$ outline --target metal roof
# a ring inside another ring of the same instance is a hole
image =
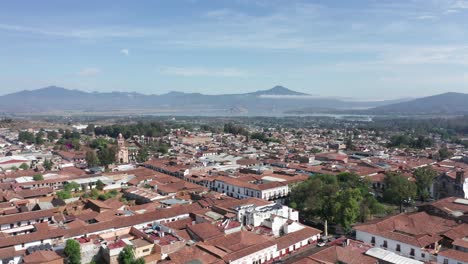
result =
[[[398,264],[424,264],[424,262],[423,262],[409,258],[398,255],[390,251],[381,248],[377,248],[375,247],[366,251],[366,255],[382,260],[389,263]]]

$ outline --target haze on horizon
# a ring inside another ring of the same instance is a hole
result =
[[[0,51],[0,95],[27,89],[31,90],[51,85],[87,91],[132,91],[147,94],[162,94],[170,91],[197,92],[208,94],[220,94],[241,93],[267,89],[280,84],[293,90],[315,95],[383,99],[426,96],[450,91],[468,93],[468,0],[354,1],[204,0],[144,1],[4,1],[0,5],[0,40],[2,44]]]

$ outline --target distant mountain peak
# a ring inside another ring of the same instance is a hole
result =
[[[57,86],[53,85],[49,86],[41,88],[35,90],[31,90],[31,91],[38,92],[51,91],[49,92],[58,91],[72,91],[72,90]]]
[[[283,86],[277,85],[270,89],[266,90],[260,90],[250,94],[258,96],[261,95],[292,95],[296,96],[301,95],[307,95],[309,94],[294,91]]]

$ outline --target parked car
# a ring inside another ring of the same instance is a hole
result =
[[[319,241],[317,244],[318,247],[321,247],[326,246],[327,242],[326,244],[326,241]]]

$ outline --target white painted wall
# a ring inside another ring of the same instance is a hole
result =
[[[435,261],[435,256],[415,246],[406,244],[401,242],[382,237],[380,236],[357,230],[356,231],[356,239],[364,242],[365,243],[370,245],[373,237],[375,237],[375,247],[380,247],[395,253],[399,255],[418,260],[427,262],[428,261]],[[396,251],[397,245],[399,243],[401,251],[400,252]],[[411,249],[414,249],[415,254],[412,256],[410,255]],[[387,248],[384,248],[383,246],[385,239],[387,242]]]

